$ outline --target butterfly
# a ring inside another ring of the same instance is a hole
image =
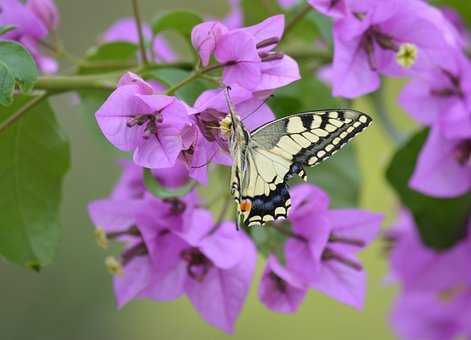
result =
[[[340,149],[353,137],[370,125],[372,119],[364,113],[358,111],[345,109],[312,111],[295,114],[269,122],[250,132],[246,130],[229,97],[229,89],[226,89],[226,98],[229,114],[221,123],[221,128],[228,138],[229,148],[233,161],[231,172],[231,192],[237,204],[238,217],[238,225],[255,226],[287,218],[291,203],[288,187],[288,180],[296,175],[306,180],[305,166],[314,166],[327,159]]]

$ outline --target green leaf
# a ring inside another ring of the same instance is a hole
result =
[[[432,1],[433,5],[450,7],[455,9],[460,13],[462,20],[464,20],[467,25],[471,25],[471,2],[467,1],[459,0],[435,0],[437,1]]]
[[[305,18],[315,25],[319,36],[326,42],[331,49],[333,44],[332,27],[332,19],[316,11],[313,11]]]
[[[58,218],[63,178],[69,167],[69,149],[68,142],[57,122],[53,111],[47,101],[43,101],[24,114],[24,116],[2,133],[0,137],[0,154],[2,158],[0,165],[0,185],[3,195],[0,196],[0,210],[2,214],[0,221],[0,254],[10,261],[36,270],[52,261],[59,241],[60,231]],[[6,113],[2,112],[2,118],[6,118],[22,107],[33,97],[24,95],[16,96],[14,103],[8,109]]]
[[[38,76],[38,71],[35,62],[29,52],[19,43],[12,41],[0,41],[0,61],[6,65],[11,73],[18,82],[21,89],[26,92],[32,89],[34,83]]]
[[[190,72],[174,68],[164,68],[160,69],[155,69],[144,74],[145,79],[152,79],[157,80],[161,82],[168,87],[170,87],[178,83],[189,76]],[[183,100],[190,105],[193,103],[202,92],[212,87],[210,85],[207,81],[200,79],[196,79],[177,90],[175,95]]]
[[[389,183],[394,189],[398,195],[403,205],[409,209],[414,217],[419,233],[424,244],[429,247],[439,250],[442,250],[451,247],[465,236],[467,224],[471,208],[471,194],[464,195],[456,198],[446,199],[429,197],[408,187],[409,180],[413,173],[418,156],[427,138],[428,134],[428,130],[424,130],[414,135],[402,148],[400,148],[396,153],[390,163],[386,173],[386,177]]]
[[[273,15],[278,14],[283,12],[281,8],[276,0],[241,0],[241,7],[243,12],[244,22],[244,26],[252,25],[256,24]]]
[[[330,207],[335,208],[344,208],[357,206],[360,198],[361,173],[356,156],[354,145],[350,144],[339,151],[331,158],[314,167],[306,168],[309,182],[314,183],[323,189],[329,194],[331,201]]]
[[[188,41],[191,39],[191,32],[193,27],[203,22],[203,19],[197,14],[193,12],[184,10],[175,10],[173,11],[166,12],[156,17],[152,22],[152,30],[155,35],[164,31],[171,30],[178,32],[180,34]]]
[[[306,42],[312,43],[316,37],[320,35],[318,24],[316,21],[317,12],[312,9],[303,18],[299,19],[289,34],[289,38],[286,40],[291,40],[301,38],[303,39],[303,43]],[[303,3],[298,6],[294,7],[287,13],[285,22],[288,23],[292,21],[295,17],[299,15],[300,11],[304,10],[304,6],[307,5]]]
[[[0,25],[0,36],[9,32],[17,28],[15,27],[17,26],[12,25]]]
[[[95,117],[95,113],[101,106],[105,101],[107,97],[111,94],[111,91],[103,90],[82,90],[78,92],[80,99],[80,103],[78,107],[81,115],[87,126],[100,143],[107,145],[111,144],[104,138],[102,133],[98,125]]]
[[[0,105],[9,106],[12,102],[13,91],[15,84],[15,80],[14,76],[3,62],[0,61]]]
[[[171,189],[161,186],[159,182],[155,178],[152,174],[150,169],[144,168],[144,184],[147,190],[155,196],[159,198],[166,199],[170,198],[181,197],[189,193],[195,186],[193,181],[188,182],[188,183],[181,187],[176,189]]]
[[[137,66],[137,56],[138,46],[132,43],[121,41],[117,41],[100,45],[100,46],[91,48],[87,53],[84,59],[80,64],[78,70],[78,74],[90,74],[108,72],[119,70],[124,70]]]

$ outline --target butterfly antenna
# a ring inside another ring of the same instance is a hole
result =
[[[213,153],[213,154],[207,162],[201,165],[195,166],[191,166],[192,169],[202,168],[208,165],[209,165],[216,155],[217,151]]]
[[[253,114],[255,113],[272,98],[275,96],[272,93],[271,95],[264,99],[263,102],[256,107],[255,110],[254,110],[242,119],[242,121],[244,121],[248,118]]]
[[[233,122],[235,121],[235,107],[230,97],[229,92],[231,89],[231,87],[227,86],[225,89],[225,97],[227,106],[229,110],[230,115]]]

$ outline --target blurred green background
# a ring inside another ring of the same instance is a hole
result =
[[[4,262],[0,262],[2,300],[0,306],[0,333],[3,339],[48,339],[217,339],[230,337],[205,323],[193,309],[186,297],[174,302],[158,303],[147,301],[134,301],[119,312],[115,306],[110,276],[103,265],[105,253],[96,246],[91,223],[86,212],[86,205],[90,200],[107,195],[119,174],[114,155],[93,136],[77,110],[70,105],[70,95],[53,99],[53,103],[59,119],[71,139],[72,166],[65,183],[61,215],[63,230],[62,241],[55,263],[45,268],[39,274]],[[368,273],[368,286],[365,310],[359,312],[311,291],[296,315],[276,314],[266,309],[257,299],[257,283],[255,282],[236,327],[234,339],[374,339],[386,339],[393,338],[387,319],[395,289],[383,283],[388,267],[379,241],[361,255]],[[74,54],[80,55],[96,41],[96,37],[118,18],[131,15],[130,0],[57,0],[62,19],[60,34],[66,45]],[[385,213],[389,222],[392,218],[396,209],[393,195],[383,179],[383,171],[392,153],[392,146],[378,121],[355,141],[358,148],[364,180],[361,207]],[[142,9],[145,19],[150,19],[161,10],[175,8],[192,9],[208,16],[221,16],[229,9],[225,1],[142,0]],[[395,116],[403,116],[393,104],[400,86],[398,83],[387,83],[388,106]],[[371,112],[367,101],[355,103],[356,108]],[[260,259],[257,273],[259,278],[262,267]]]

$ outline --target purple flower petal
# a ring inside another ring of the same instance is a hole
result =
[[[276,38],[280,40],[283,34],[285,24],[285,20],[284,15],[276,15],[266,19],[258,24],[241,29],[243,31],[252,35],[255,40],[256,45],[257,44],[265,40],[272,38]],[[271,49],[275,46],[273,44],[271,47],[265,49]]]
[[[230,64],[224,67],[223,79],[226,85],[230,85],[237,84],[248,89],[252,89],[256,87],[260,81],[261,77],[261,72],[260,59],[257,52],[254,39],[250,34],[239,31],[235,31],[225,34],[220,38],[215,51],[215,56],[218,62],[222,64]]]
[[[318,11],[323,14],[335,18],[341,18],[347,15],[348,11],[347,10],[346,0],[309,0],[308,3]]]
[[[290,57],[285,54],[282,59],[262,63],[262,74],[260,82],[257,87],[255,91],[261,91],[270,90],[287,85],[295,81],[300,79],[299,67],[296,61]]]
[[[139,167],[129,160],[124,159],[119,161],[121,167],[123,172],[118,182],[115,186],[111,195],[111,198],[118,200],[123,199],[138,199],[143,198],[145,190],[143,179],[143,169]]]
[[[255,248],[251,241],[245,237],[245,242],[244,249],[245,255],[240,263],[229,269],[223,270],[212,267],[201,283],[191,278],[186,281],[185,289],[191,302],[197,310],[207,322],[219,328],[228,333],[233,333],[235,322],[241,310],[247,296],[254,272],[256,259],[256,253]]]
[[[53,0],[28,0],[27,4],[26,4],[29,9],[36,15],[49,30],[53,30],[57,28],[59,24],[59,12]]]
[[[133,158],[134,162],[142,167],[153,168],[168,168],[174,166],[175,163],[183,147],[182,143],[182,139],[177,129],[171,127],[167,128],[163,127],[159,127],[157,132],[155,135],[141,141],[135,150]]]
[[[365,272],[362,270],[358,271],[342,263],[333,260],[329,260],[323,262],[318,275],[316,276],[315,280],[310,282],[311,287],[343,303],[351,306],[357,309],[363,309],[365,290]]]
[[[425,194],[437,197],[453,197],[461,195],[467,192],[471,187],[471,167],[464,165],[460,165],[457,160],[455,155],[457,142],[452,140],[448,140],[444,138],[439,130],[438,126],[433,127],[416,163],[416,167],[409,183],[412,188]]]
[[[299,280],[286,269],[280,265],[278,261],[274,256],[270,256],[267,261],[259,287],[258,295],[263,304],[268,308],[276,312],[285,313],[295,313],[306,295],[307,290],[304,283]]]
[[[105,31],[102,36],[103,41],[107,42],[120,41],[125,41],[133,43],[138,43],[139,39],[135,19],[131,17],[127,17],[118,20]],[[150,40],[152,35],[151,29],[149,25],[143,24],[143,30],[144,36],[146,40]]]
[[[142,207],[142,200],[124,199],[120,200],[116,199],[102,199],[100,200],[96,200],[88,204],[88,211],[93,224],[98,227],[102,228],[106,231],[120,231],[125,230],[135,224],[136,215]]]
[[[335,51],[332,67],[332,83],[334,96],[341,96],[349,98],[354,98],[376,90],[380,84],[380,78],[377,72],[373,71],[369,65],[366,53],[359,47],[360,41],[356,39],[345,40],[334,31],[334,37]]]
[[[360,250],[371,242],[377,238],[380,229],[380,225],[384,217],[382,214],[368,212],[368,211],[356,209],[338,209],[325,212],[330,223],[332,230],[332,235],[336,236],[334,237],[364,242],[364,247],[339,243],[331,244],[330,247],[339,251],[356,252]]]
[[[223,222],[214,233],[207,236],[201,240],[199,247],[204,254],[219,268],[228,269],[240,262],[242,257],[245,256],[245,247],[246,240],[241,236],[240,232],[236,230],[236,225],[232,222]]]
[[[118,308],[122,308],[127,303],[139,295],[148,285],[152,270],[152,266],[150,260],[147,256],[140,256],[135,258],[123,267],[123,276],[115,276],[113,280],[115,294]]]
[[[208,21],[195,26],[192,31],[191,36],[192,45],[196,50],[198,52],[203,66],[208,66],[210,58],[216,48],[216,44],[220,37],[228,31],[227,27],[219,22],[213,21]]]
[[[18,40],[23,36],[27,36],[39,40],[44,38],[47,36],[48,32],[47,28],[35,14],[18,0],[3,0],[1,4],[3,9],[0,13],[0,25],[15,25],[15,29],[2,35],[2,39],[9,39]]]

